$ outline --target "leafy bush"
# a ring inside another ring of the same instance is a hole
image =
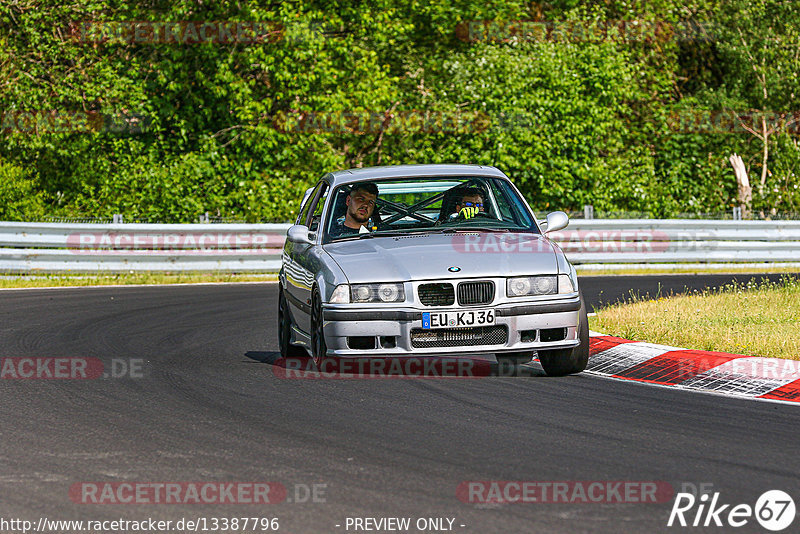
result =
[[[711,0],[609,1],[590,7],[568,0],[539,4],[518,1],[409,4],[395,0],[322,3],[307,1],[262,7],[247,3],[95,1],[65,4],[56,0],[27,0],[0,4],[0,24],[12,31],[0,33],[0,158],[4,159],[2,218],[36,218],[43,215],[108,216],[115,213],[152,220],[191,222],[203,213],[251,221],[292,219],[303,191],[328,170],[382,164],[452,162],[496,165],[513,177],[536,209],[577,209],[590,202],[600,211],[637,211],[664,218],[686,212],[728,211],[736,201],[736,183],[727,159],[733,151],[742,154],[755,183],[761,177],[763,144],[754,135],[675,131],[669,117],[676,112],[726,108],[793,111],[798,70],[797,13],[778,0],[751,3],[741,0],[724,5]],[[262,21],[282,30],[264,42],[179,44],[162,42],[75,42],[67,29],[77,21]],[[528,39],[507,31],[515,20],[537,20],[579,29],[595,24],[610,28],[626,20],[688,28],[687,13],[714,23],[714,34],[706,40],[692,34],[633,40],[611,36],[600,40],[578,31],[547,40]],[[767,140],[769,172],[764,191],[754,195],[754,209],[800,210],[797,175],[800,152],[787,126]],[[19,131],[13,119],[23,113],[82,112],[97,119],[89,130]],[[331,126],[329,120],[309,128],[308,117],[341,118],[353,113],[392,118],[391,128]],[[414,128],[397,122],[416,113],[444,117],[470,116],[471,122],[453,127]],[[463,28],[478,27],[486,20],[506,30],[489,39],[472,39]],[[750,55],[756,54],[769,83],[765,100]],[[140,123],[118,122],[121,116],[138,116]],[[286,128],[286,116],[299,126]]]
[[[0,159],[0,220],[13,221],[35,220],[44,216],[46,212],[45,205],[45,197],[35,176],[31,176],[22,169]]]

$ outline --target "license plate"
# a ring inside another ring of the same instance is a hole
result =
[[[495,317],[494,310],[470,310],[466,311],[428,312],[423,312],[422,317],[422,329],[451,328],[471,327],[489,325],[495,324]]]

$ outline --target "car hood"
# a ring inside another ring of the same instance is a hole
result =
[[[452,234],[412,234],[400,237],[376,237],[328,244],[323,247],[342,269],[350,283],[402,281],[544,274],[557,273],[556,248],[549,240],[538,234],[477,232]],[[460,268],[458,272],[450,272],[449,268]]]

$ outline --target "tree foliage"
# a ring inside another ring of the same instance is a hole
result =
[[[536,210],[577,210],[588,203],[603,211],[634,211],[664,218],[686,212],[726,212],[736,201],[736,183],[727,158],[734,152],[742,153],[755,182],[768,176],[754,200],[757,209],[800,210],[798,129],[791,124],[798,83],[800,14],[788,0],[608,1],[589,7],[573,0],[555,0],[541,4],[519,1],[337,1],[202,3],[190,1],[17,0],[0,5],[0,219],[37,219],[44,215],[108,217],[112,212],[149,220],[190,222],[203,213],[251,221],[292,219],[303,192],[325,171],[380,164],[451,162],[495,165],[512,177]],[[262,23],[270,32],[243,42],[169,42],[135,38],[81,39],[82,22],[108,28],[125,21]],[[720,130],[696,117],[723,111],[734,117],[760,110],[784,114],[764,140],[743,126]],[[54,115],[84,117],[83,126],[54,127]]]

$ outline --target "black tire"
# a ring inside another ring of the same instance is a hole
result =
[[[321,368],[323,362],[327,357],[327,346],[324,335],[323,327],[322,308],[319,290],[315,287],[312,294],[311,338],[312,354],[313,359],[318,368]]]
[[[291,344],[291,326],[292,322],[287,303],[282,286],[279,290],[278,317],[278,334],[281,357],[288,358],[308,357],[307,352],[301,347]]]
[[[581,342],[576,348],[568,349],[538,351],[538,355],[541,365],[548,376],[562,376],[581,372],[586,369],[589,357],[589,335],[588,318],[587,313],[582,295],[581,296],[581,304],[578,328],[578,338]]]

